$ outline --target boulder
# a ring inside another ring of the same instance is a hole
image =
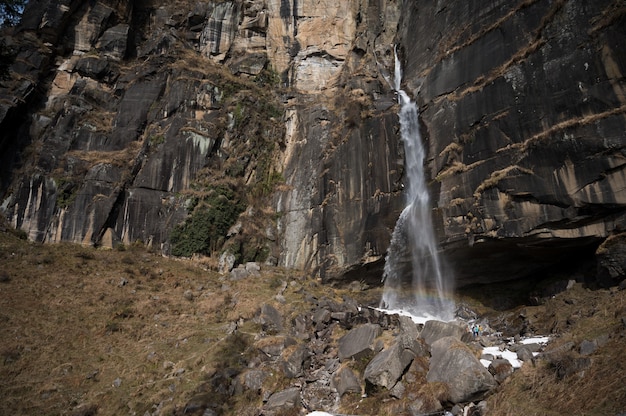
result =
[[[431,346],[431,359],[427,378],[428,382],[442,382],[448,386],[449,400],[453,403],[461,403],[475,398],[497,386],[497,382],[489,372],[480,362],[468,346],[455,337],[449,336],[435,341]]]
[[[419,336],[419,332],[417,324],[408,316],[399,316],[398,321],[401,334],[409,337],[416,340]]]
[[[283,329],[283,320],[282,316],[279,311],[272,306],[268,304],[264,304],[261,308],[259,314],[257,318],[257,322],[261,324],[263,331],[270,333],[280,333]]]
[[[502,383],[505,379],[512,375],[514,371],[513,367],[509,361],[505,359],[494,359],[488,367],[488,371],[492,374],[494,378],[498,383]]]
[[[522,348],[517,349],[516,353],[519,360],[526,362],[532,362],[534,357],[533,353],[530,349],[523,346]]]
[[[247,272],[252,276],[259,276],[261,268],[258,262],[247,262],[244,267]]]
[[[292,351],[288,353],[284,353],[282,358],[281,365],[283,372],[287,378],[295,378],[301,376],[303,372],[303,366],[304,362],[308,359],[309,355],[308,349],[305,344],[300,344]]]
[[[362,390],[360,381],[353,371],[347,367],[341,367],[336,373],[333,377],[333,384],[339,395],[342,396],[347,393],[356,393],[360,394]]]
[[[374,352],[374,341],[381,333],[381,329],[379,325],[375,324],[364,324],[354,328],[347,333],[338,340],[338,355],[340,360],[344,361],[351,358],[358,359]]]
[[[419,343],[415,340],[407,338],[397,340],[392,346],[378,353],[370,362],[365,369],[364,374],[365,379],[372,385],[384,387],[390,389],[394,386],[414,359],[419,348]]]
[[[272,394],[269,398],[264,408],[267,410],[273,411],[292,408],[300,404],[300,389],[296,387],[292,388],[289,388]]]
[[[431,345],[436,341],[445,337],[452,336],[460,340],[463,335],[467,332],[465,327],[453,322],[444,322],[435,320],[425,321],[424,326],[419,336],[429,345]]]
[[[268,372],[261,370],[252,369],[246,371],[241,377],[241,383],[248,389],[254,391],[259,391],[262,387],[265,380],[268,376]]]
[[[246,279],[250,274],[249,273],[244,266],[240,265],[238,267],[234,268],[230,271],[230,280],[235,281]]]

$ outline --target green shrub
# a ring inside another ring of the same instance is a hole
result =
[[[209,255],[223,244],[227,233],[245,207],[233,190],[226,186],[214,186],[206,197],[198,202],[189,218],[182,224],[174,228],[171,235],[172,255],[188,257],[196,253]]]

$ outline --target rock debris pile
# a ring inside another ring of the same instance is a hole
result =
[[[481,400],[513,373],[522,362],[509,360],[512,353],[516,360],[531,361],[542,348],[542,344],[509,343],[498,334],[491,335],[486,331],[477,336],[471,333],[467,322],[428,321],[424,324],[416,324],[410,317],[388,314],[370,307],[363,307],[347,296],[340,302],[327,298],[318,299],[310,295],[305,299],[312,304],[309,312],[286,316],[270,304],[261,305],[254,319],[260,331],[247,339],[247,347],[240,357],[239,368],[228,367],[216,370],[198,398],[192,400],[196,410],[220,412],[216,397],[226,400],[239,400],[243,397],[260,404],[256,414],[269,415],[294,414],[317,411],[345,413],[339,409],[351,408],[351,414],[376,414],[382,404],[399,415],[450,414],[484,414],[486,403]],[[238,330],[234,324],[231,336],[237,336]]]

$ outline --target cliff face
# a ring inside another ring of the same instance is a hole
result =
[[[427,134],[431,158],[428,166],[438,200],[439,226],[443,245],[455,264],[460,279],[474,277],[484,271],[487,281],[495,274],[504,277],[534,274],[533,269],[559,263],[570,266],[593,252],[599,243],[608,236],[622,231],[625,223],[626,185],[626,107],[624,77],[626,58],[621,45],[625,36],[626,9],[623,2],[599,1],[591,5],[584,1],[553,1],[493,2],[474,6],[467,2],[414,2],[402,15],[400,37],[404,50],[408,83],[422,109],[422,119]]]
[[[626,95],[623,76],[626,59],[623,49],[625,9],[621,1],[586,2],[570,0],[473,3],[457,2],[286,1],[164,2],[153,0],[84,2],[31,0],[21,25],[8,39],[18,53],[9,81],[4,82],[0,101],[3,213],[33,240],[47,242],[70,241],[88,244],[145,243],[164,253],[180,250],[193,228],[208,229],[201,251],[218,257],[226,249],[236,261],[266,260],[331,278],[354,272],[349,278],[379,277],[384,254],[402,205],[403,153],[399,142],[395,98],[387,80],[393,64],[393,47],[396,43],[404,64],[405,89],[418,101],[429,154],[427,169],[436,206],[433,212],[442,245],[462,284],[534,274],[571,259],[589,257],[606,238],[619,242],[625,220]],[[601,274],[611,280],[624,275],[620,244],[603,244]],[[222,267],[233,265],[224,255]]]
[[[222,257],[222,268],[232,267],[233,261],[265,260],[322,274],[381,259],[402,203],[399,188],[402,162],[397,137],[393,94],[383,76],[399,15],[398,5],[387,2],[252,1],[208,2],[75,2],[30,1],[21,26],[14,31],[12,46],[19,52],[10,80],[3,87],[2,125],[10,134],[3,136],[2,210],[13,223],[35,241],[112,245],[140,241],[166,253],[178,252],[172,235],[191,247],[184,254],[196,251]],[[218,197],[226,197],[226,189],[236,217],[224,218]],[[180,226],[188,218],[182,234],[214,233],[213,239],[181,235]]]

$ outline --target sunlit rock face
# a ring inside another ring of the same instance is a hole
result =
[[[268,171],[277,172],[282,181],[265,199],[248,208],[218,251],[226,250],[234,239],[256,241],[275,263],[321,276],[340,277],[348,270],[380,264],[401,206],[402,149],[399,145],[393,92],[387,78],[400,10],[395,2],[300,1],[136,2],[126,5],[116,1],[84,2],[30,1],[22,26],[15,31],[20,56],[12,68],[18,82],[6,84],[0,105],[3,130],[11,133],[2,137],[2,212],[35,241],[110,245],[140,241],[168,254],[171,230],[193,209],[195,195],[205,186],[220,180],[253,188]]]

